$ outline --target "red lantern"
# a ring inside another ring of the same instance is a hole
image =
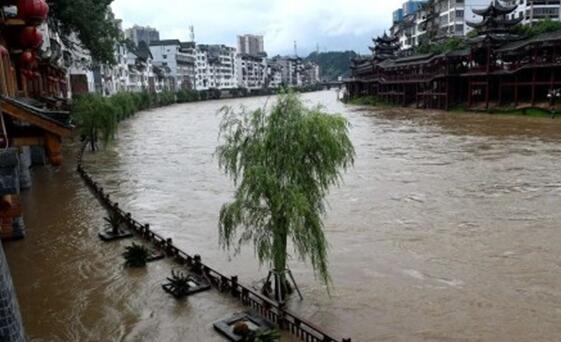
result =
[[[19,64],[22,66],[28,67],[29,66],[35,61],[35,58],[32,52],[28,51],[24,51],[19,57]]]
[[[22,19],[27,20],[39,21],[41,22],[47,19],[48,14],[49,10],[48,4],[43,0],[18,0],[18,17]]]
[[[40,31],[35,27],[28,26],[21,31],[19,35],[19,42],[21,47],[28,48],[38,48],[43,42],[43,37]]]

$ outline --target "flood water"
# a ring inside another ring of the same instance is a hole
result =
[[[410,110],[371,110],[340,104],[334,92],[320,92],[303,95],[308,104],[322,103],[327,111],[342,113],[352,124],[351,133],[357,154],[355,167],[347,173],[342,184],[331,192],[326,223],[333,288],[330,296],[315,278],[309,266],[295,259],[289,263],[306,300],[292,299],[291,308],[338,337],[352,337],[354,341],[558,341],[561,333],[561,120],[485,115],[433,113]],[[121,252],[130,241],[103,245],[97,238],[104,212],[74,171],[73,157],[77,143],[68,143],[65,166],[58,170],[34,169],[34,189],[24,194],[28,235],[25,240],[4,245],[15,282],[27,332],[33,341],[223,341],[212,331],[211,322],[242,309],[238,303],[211,291],[178,303],[163,293],[159,286],[174,264],[165,261],[149,265],[145,271],[123,270]],[[229,275],[239,275],[241,283],[252,284],[266,276],[267,268],[257,265],[250,245],[238,255],[219,249],[217,223],[219,207],[232,197],[232,183],[221,174],[214,156],[220,117],[215,114],[224,105],[254,108],[265,105],[266,97],[178,105],[140,113],[121,125],[117,141],[106,151],[86,156],[86,166],[132,216],[173,240],[188,253],[201,255],[204,262]]]

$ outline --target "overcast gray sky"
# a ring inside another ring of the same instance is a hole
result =
[[[306,55],[319,45],[321,51],[351,49],[365,54],[371,37],[381,33],[391,25],[392,11],[400,6],[403,0],[115,0],[112,6],[117,17],[123,19],[125,29],[135,24],[152,26],[160,31],[162,39],[172,38],[187,39],[189,35],[188,27],[193,24],[195,28],[196,41],[200,43],[223,43],[235,46],[236,36],[244,33],[261,34],[265,36],[265,48],[270,55],[293,53],[294,40],[297,41],[299,55]]]

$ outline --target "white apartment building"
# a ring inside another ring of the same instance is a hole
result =
[[[223,89],[233,89],[238,87],[238,81],[236,69],[236,49],[223,45],[209,45],[201,44],[196,46],[196,60],[195,64],[196,74],[196,79],[195,86],[196,90]]]
[[[118,45],[115,49],[115,58],[116,64],[112,66],[102,65],[97,67],[93,70],[95,82],[95,87],[97,92],[105,96],[110,96],[122,91],[137,92],[143,91],[160,92],[164,90],[170,90],[172,82],[168,82],[169,78],[169,69],[164,69],[158,68],[153,65],[153,59],[149,48],[145,43],[141,43],[139,47],[132,50],[128,49],[124,44]]]
[[[270,88],[278,88],[282,86],[289,87],[302,87],[316,84],[320,82],[320,69],[318,65],[310,62],[304,62],[300,57],[284,57],[276,56],[268,61],[267,76],[267,83]]]
[[[192,89],[195,81],[195,49],[187,43],[182,43],[176,39],[169,40],[163,40],[152,42],[150,44],[150,50],[153,57],[153,64],[159,67],[168,67],[170,71],[171,76],[175,79],[174,90],[185,89]]]
[[[511,15],[511,19],[522,17],[523,19],[522,23],[529,24],[541,20],[548,19],[557,21],[561,21],[561,0],[510,0],[505,2],[512,5],[518,5],[517,9]]]
[[[282,67],[282,74],[283,84],[288,87],[299,87],[303,85],[303,79],[302,74],[303,66],[302,59],[298,57],[285,57],[277,60],[277,61]]]
[[[391,29],[391,33],[398,38],[402,50],[407,50],[420,44],[429,29],[435,34],[435,39],[454,36],[466,36],[472,29],[465,23],[468,21],[477,22],[481,20],[479,16],[473,13],[473,9],[479,9],[487,7],[493,0],[434,0],[433,9],[426,9],[421,6],[418,10],[395,21]],[[527,24],[545,19],[561,20],[561,0],[504,0],[503,5],[518,5],[517,9],[510,15],[511,19],[523,17],[522,23]]]
[[[153,60],[150,50],[146,44],[142,42],[136,51],[127,51],[127,57],[128,77],[126,86],[126,90],[132,92],[148,91],[155,92],[155,77],[152,64]]]
[[[266,85],[268,88],[275,89],[281,88],[284,85],[283,80],[283,65],[276,60],[272,59],[268,61],[267,65],[266,78]]]
[[[312,85],[316,84],[320,82],[320,69],[319,65],[312,63],[304,63],[303,68],[303,84],[306,85]]]
[[[247,90],[261,89],[266,87],[267,75],[267,57],[245,54],[237,54],[236,61],[237,77],[238,87],[249,89]]]

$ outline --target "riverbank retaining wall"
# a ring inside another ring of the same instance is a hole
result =
[[[21,315],[8,265],[1,242],[0,245],[0,341],[5,342],[24,342],[25,338]]]

